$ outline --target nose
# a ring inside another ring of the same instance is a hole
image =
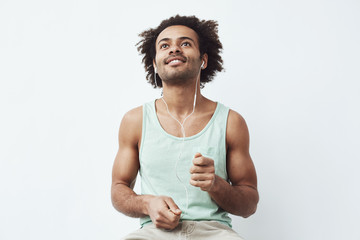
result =
[[[173,44],[170,48],[170,52],[169,53],[170,55],[176,53],[181,53],[181,49],[180,46],[176,45],[178,44]]]

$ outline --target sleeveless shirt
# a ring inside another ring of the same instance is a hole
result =
[[[215,174],[227,181],[228,179],[226,168],[226,128],[229,109],[220,103],[218,103],[214,113],[207,125],[198,134],[188,137],[182,138],[176,137],[166,132],[162,127],[157,117],[154,100],[143,105],[143,111],[142,134],[139,156],[141,181],[141,194],[170,196],[182,211],[181,220],[206,221],[214,220],[231,227],[231,220],[227,212],[222,209],[213,201],[208,193],[190,184],[190,170],[195,153],[199,152],[204,156],[214,160]],[[140,219],[141,227],[151,222],[151,218],[148,216]]]

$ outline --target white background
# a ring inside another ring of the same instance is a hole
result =
[[[248,240],[360,239],[359,144],[360,126],[360,72],[360,2],[355,0],[255,1],[139,1],[78,0],[50,1],[0,0],[0,7],[0,217],[0,240],[19,239],[117,239],[139,227],[139,219],[131,219],[119,213],[112,207],[110,198],[111,168],[117,149],[117,131],[123,115],[129,110],[159,96],[160,92],[146,83],[144,70],[135,46],[139,39],[138,34],[147,28],[155,27],[164,19],[176,14],[195,15],[202,19],[218,20],[220,38],[224,47],[223,55],[225,72],[217,75],[215,81],[207,85],[203,91],[207,97],[221,102],[242,114],[247,121],[251,136],[251,152],[258,174],[260,201],[257,213],[248,219],[233,217],[234,229]]]

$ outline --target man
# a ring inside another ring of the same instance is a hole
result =
[[[217,23],[213,21],[201,21],[195,17],[184,17],[178,15],[162,22],[157,28],[144,31],[138,49],[142,53],[148,81],[155,87],[163,87],[163,98],[145,104],[126,113],[120,126],[119,135],[119,149],[113,166],[112,203],[117,210],[131,217],[141,218],[141,228],[124,239],[177,239],[181,238],[206,239],[242,239],[231,228],[231,220],[228,213],[244,217],[254,214],[258,202],[257,181],[255,169],[249,153],[249,136],[247,126],[243,118],[236,112],[206,98],[200,93],[200,88],[213,79],[215,73],[222,70],[222,60],[219,54],[222,48],[217,32]],[[138,170],[142,178],[141,185],[142,195],[136,194],[133,190]]]

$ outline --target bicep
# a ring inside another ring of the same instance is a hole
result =
[[[123,184],[133,188],[136,178],[139,167],[138,153],[135,149],[123,146],[124,147],[119,147],[119,149],[114,162],[112,176],[112,180],[113,184]]]
[[[112,174],[112,181],[114,185],[119,184],[123,184],[128,186],[132,188],[135,183],[136,177],[140,166],[139,161],[139,156],[138,145],[140,140],[141,134],[141,123],[140,119],[139,112],[134,111],[125,115],[120,126],[119,133],[119,149],[115,158]]]
[[[257,179],[255,167],[251,158],[249,151],[249,134],[247,126],[245,120],[237,113],[233,111],[229,111],[229,115],[227,133],[227,168],[229,179],[233,186],[248,186],[255,189],[257,188]]]

